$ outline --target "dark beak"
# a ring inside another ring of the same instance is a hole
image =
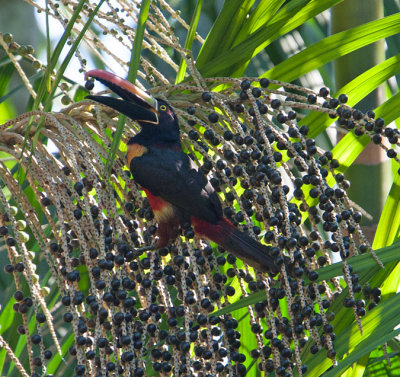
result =
[[[91,77],[101,82],[115,93],[121,97],[121,99],[110,97],[89,95],[85,99],[90,99],[110,107],[127,116],[133,120],[155,124],[158,124],[158,105],[157,100],[152,97],[147,93],[130,82],[104,70],[96,69],[90,71],[85,74],[85,80]]]

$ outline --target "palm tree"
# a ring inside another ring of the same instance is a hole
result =
[[[350,367],[372,374],[377,368],[389,368],[382,359],[386,354],[395,369],[397,346],[397,269],[398,195],[397,174],[384,206],[372,248],[360,225],[363,210],[349,193],[349,182],[343,174],[371,140],[397,165],[398,130],[389,124],[399,117],[398,94],[392,78],[399,73],[398,45],[389,38],[398,32],[400,18],[393,1],[385,4],[391,15],[328,36],[323,13],[341,1],[225,1],[217,16],[213,5],[199,0],[181,13],[178,5],[167,1],[133,3],[100,1],[95,6],[83,0],[76,4],[47,1],[47,17],[61,23],[66,30],[55,47],[50,46],[51,25],[47,29],[47,61],[40,61],[30,47],[19,44],[10,34],[2,34],[1,94],[9,101],[25,90],[32,96],[25,113],[1,125],[1,227],[5,272],[1,281],[4,293],[2,300],[0,351],[4,375],[111,375],[158,376],[177,375],[219,376],[296,375],[338,375]],[[180,121],[183,146],[201,168],[223,201],[224,213],[232,223],[266,245],[282,271],[275,277],[254,270],[227,252],[194,236],[190,228],[182,230],[182,236],[164,250],[148,251],[155,238],[156,224],[148,199],[132,179],[125,164],[126,140],[140,129],[137,124],[109,109],[84,99],[93,83],[83,86],[85,72],[93,68],[109,69],[117,64],[131,81],[171,104]],[[327,63],[385,37],[391,56],[345,82],[332,94],[327,87],[305,87],[305,75],[318,72],[318,80],[334,83]],[[356,105],[369,93],[387,82],[387,100],[361,112]],[[325,130],[335,124],[344,136],[334,147]],[[80,80],[69,77],[64,71],[75,59],[83,73]],[[21,90],[9,90],[7,79],[14,70],[21,76]],[[199,24],[208,17],[214,23],[207,33]],[[302,46],[301,52],[285,50],[289,43]],[[30,63],[37,73],[32,76],[20,63]],[[52,110],[61,99],[61,112]],[[48,149],[50,140],[57,149]]]

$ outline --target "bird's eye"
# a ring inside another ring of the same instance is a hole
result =
[[[166,105],[160,105],[160,110],[164,111],[168,110],[167,109]]]

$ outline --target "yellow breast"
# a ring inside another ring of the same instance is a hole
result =
[[[129,168],[132,159],[144,155],[148,150],[145,146],[138,144],[129,144],[127,147],[127,158],[128,166]]]

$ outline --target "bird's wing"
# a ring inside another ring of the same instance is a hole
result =
[[[132,159],[130,165],[130,169],[135,181],[154,195],[160,197],[180,209],[185,215],[189,217],[193,216],[204,220],[211,223],[215,223],[222,217],[222,208],[217,194],[214,189],[205,176],[188,155],[181,151],[151,147],[147,149],[147,153]]]

